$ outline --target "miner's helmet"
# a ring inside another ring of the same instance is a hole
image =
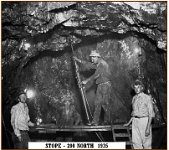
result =
[[[88,56],[93,57],[101,57],[101,55],[97,52],[95,51],[97,50],[91,51],[91,54]]]
[[[27,95],[26,94],[26,92],[22,89],[20,89],[18,93],[18,97],[23,94]]]
[[[17,99],[20,103],[21,100],[20,97],[23,93],[27,98],[26,93],[24,90],[20,89],[21,90],[18,90]]]
[[[141,85],[143,88],[144,91],[145,87],[142,81],[138,79],[136,79],[132,85],[133,90],[134,88],[134,86],[139,85]]]

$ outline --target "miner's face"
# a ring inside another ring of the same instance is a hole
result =
[[[91,59],[92,63],[96,64],[97,62],[98,64],[98,57],[96,56],[92,56]]]
[[[136,94],[138,94],[142,92],[143,91],[143,87],[140,85],[134,85],[134,90]]]
[[[20,102],[25,103],[27,98],[26,95],[27,94],[22,94],[19,96]]]

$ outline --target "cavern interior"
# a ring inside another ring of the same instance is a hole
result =
[[[29,91],[30,96],[27,102],[30,118],[32,122],[36,123],[36,127],[30,130],[29,134],[32,141],[101,141],[93,132],[73,132],[57,130],[53,129],[63,129],[68,126],[85,126],[88,120],[86,111],[93,114],[95,108],[94,107],[96,86],[92,81],[85,85],[85,95],[87,101],[83,101],[81,89],[79,89],[78,83],[77,70],[81,81],[92,75],[94,71],[78,71],[74,62],[73,55],[83,60],[90,61],[89,53],[93,50],[97,50],[110,67],[111,75],[111,99],[109,104],[111,108],[111,112],[112,126],[126,123],[130,119],[131,111],[132,98],[135,94],[131,86],[134,81],[138,78],[142,80],[145,86],[145,93],[149,92],[154,99],[154,104],[156,109],[156,113],[153,122],[153,137],[152,148],[166,149],[167,145],[167,134],[166,130],[167,110],[167,25],[167,2],[74,2],[24,2],[4,1],[0,4],[2,9],[1,16],[1,27],[2,31],[1,42],[2,90],[2,115],[2,148],[14,148],[14,144],[12,138],[13,130],[11,124],[11,107],[17,103],[18,90],[23,89]],[[111,130],[106,132],[99,132],[104,141],[113,141]],[[40,126],[45,128],[45,133],[37,132]]]

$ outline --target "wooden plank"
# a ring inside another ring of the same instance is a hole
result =
[[[122,125],[112,125],[112,129],[128,129],[130,127],[125,127]]]
[[[40,127],[30,128],[30,132],[33,132],[38,131],[39,133],[42,132],[51,133],[59,131],[68,132],[85,132],[100,131],[111,131],[111,126],[66,126],[61,128],[53,127],[48,127],[50,128],[46,127]]]
[[[132,142],[128,141],[127,140],[126,145],[132,145]]]
[[[84,126],[86,125],[80,126],[65,126],[59,127],[55,125],[40,125],[35,127],[36,128],[40,128],[38,129],[45,128],[60,128],[61,129],[66,128],[70,128],[74,129],[75,127],[75,129],[80,128],[88,128],[86,129],[97,128],[95,129],[99,128],[97,129],[102,128],[110,128],[111,126],[110,125],[102,126]]]
[[[112,129],[113,141],[116,142],[116,139],[114,129]]]
[[[65,126],[59,127],[53,124],[43,124],[45,125],[41,125],[31,128],[30,127],[30,132],[34,132],[38,131],[39,133],[42,132],[51,133],[59,131],[68,132],[88,132],[92,131],[90,132],[95,131],[110,131],[112,130],[114,132],[113,130],[116,129],[125,129],[129,130],[132,128],[125,127],[121,124],[117,125],[118,124],[114,125],[111,125],[113,126],[109,125],[103,126],[104,125],[100,126],[84,126],[86,125],[80,126]],[[155,126],[156,128],[158,127],[156,126]]]
[[[78,129],[64,128],[56,129],[58,128],[54,129],[42,129],[30,130],[30,132],[38,131],[40,133],[44,132],[49,133],[53,133],[58,131],[69,132],[90,132],[94,131],[92,132],[97,131],[109,131],[112,129],[103,129],[105,128],[101,129],[95,129],[97,128],[88,129],[83,129],[85,128],[80,129],[76,128]]]
[[[128,137],[129,139],[129,137],[128,133],[115,133],[114,136],[117,137]]]

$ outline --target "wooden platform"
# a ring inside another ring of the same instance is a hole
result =
[[[36,131],[38,131],[40,133],[53,133],[58,131],[69,132],[85,132],[90,131],[88,132],[95,131],[111,131],[111,127],[110,125],[102,126],[83,126],[85,125],[81,126],[66,126],[58,127],[54,125],[41,125],[34,128],[31,128],[30,130],[31,132]]]
[[[94,126],[88,126],[84,125],[78,126],[80,125],[76,126],[65,126],[59,127],[53,124],[43,124],[41,125],[40,125],[30,129],[30,132],[34,132],[38,131],[40,133],[54,133],[59,131],[64,132],[91,132],[102,131],[100,132],[105,131],[112,131],[112,128],[121,129],[122,127],[124,128],[126,127],[123,127],[123,124],[116,124],[111,126],[111,125]],[[161,124],[163,125],[153,125],[153,128],[159,128],[165,126],[165,124]],[[131,127],[130,128],[131,130]]]

